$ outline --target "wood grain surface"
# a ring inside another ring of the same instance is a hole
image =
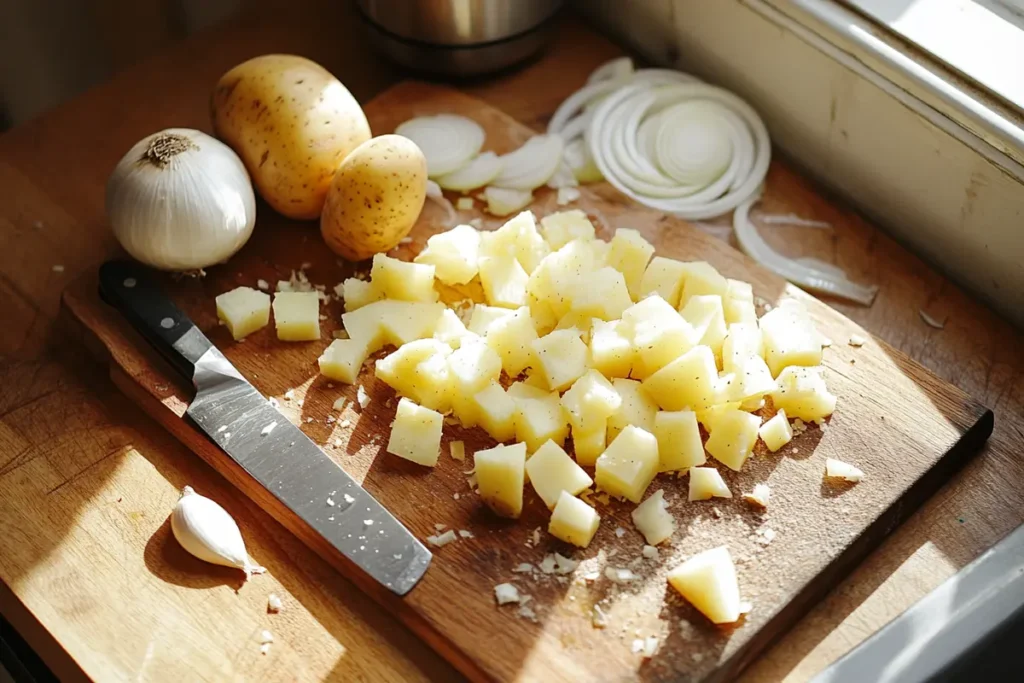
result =
[[[288,11],[251,9],[243,18],[189,39],[119,74],[109,82],[0,138],[0,300],[4,304],[0,346],[0,610],[63,680],[212,680],[459,681],[455,671],[147,416],[110,383],[59,317],[60,293],[69,283],[118,253],[103,214],[103,183],[118,159],[137,139],[165,126],[186,125],[208,130],[208,89],[225,70],[248,57],[269,51],[303,54],[327,66],[363,102],[404,77],[398,69],[371,54],[351,3],[293,0]],[[776,226],[764,234],[779,250],[838,263],[858,279],[880,285],[880,294],[870,309],[830,302],[849,318],[995,410],[994,434],[975,458],[749,669],[742,681],[804,681],[864,639],[1024,520],[1024,358],[1018,353],[1023,335],[776,155],[762,209],[830,222],[832,231]],[[559,27],[557,41],[535,63],[462,88],[540,131],[556,107],[598,64],[622,51],[569,16]],[[175,549],[165,522],[181,485],[191,483],[223,503],[246,528],[248,547],[273,573],[237,592],[231,575],[215,575]],[[258,657],[257,633],[269,627],[277,638],[267,657]],[[269,591],[283,596],[286,611],[273,617],[262,612]],[[930,329],[918,316],[919,308],[946,322],[943,330]]]
[[[474,535],[437,550],[432,567],[413,593],[399,601],[352,576],[469,677],[478,680],[730,680],[976,451],[992,431],[992,413],[880,341],[853,348],[846,341],[866,331],[691,225],[642,208],[608,191],[603,197],[584,189],[580,205],[595,220],[605,240],[619,227],[639,228],[660,254],[686,260],[707,260],[727,275],[754,283],[755,294],[773,305],[790,296],[806,302],[822,333],[835,341],[824,353],[830,389],[840,397],[839,408],[823,429],[813,426],[777,456],[762,452],[739,473],[725,472],[735,499],[686,503],[686,478],[660,477],[653,486],[664,489],[680,528],[655,562],[641,558],[643,539],[632,527],[629,504],[598,505],[604,523],[588,550],[576,550],[542,533],[539,545],[530,543],[533,530],[546,527],[548,511],[529,487],[523,517],[518,523],[495,519],[468,488],[466,474],[473,464],[444,457],[436,469],[425,469],[389,455],[384,450],[397,401],[393,391],[375,379],[369,362],[359,379],[373,401],[361,411],[356,403],[356,387],[318,377],[316,359],[340,324],[341,302],[328,305],[320,343],[292,344],[278,341],[271,326],[237,344],[215,318],[213,297],[236,286],[285,280],[305,263],[307,276],[328,289],[367,264],[349,264],[328,251],[310,225],[290,222],[264,209],[257,221],[256,237],[227,264],[209,269],[204,279],[163,277],[165,289],[258,389],[279,400],[283,411],[420,538],[437,533],[436,523]],[[108,351],[117,370],[115,381],[130,397],[228,479],[340,569],[344,567],[330,549],[181,416],[190,398],[189,386],[165,367],[114,311],[97,299],[95,278],[88,275],[69,289],[64,303]],[[364,106],[374,132],[385,133],[412,116],[446,112],[466,115],[486,128],[486,149],[506,154],[533,134],[501,111],[450,89],[412,82],[394,87]],[[668,590],[664,574],[686,556],[725,543],[737,559],[742,594],[755,608],[737,627],[717,629]],[[410,259],[433,233],[444,229],[445,211],[431,203],[397,255]],[[521,562],[536,564],[553,551],[585,563],[574,576],[522,575],[512,571]],[[854,463],[868,474],[860,486],[837,486],[822,481],[826,456]],[[510,581],[530,597],[535,620],[494,604],[493,586]],[[629,566],[641,577],[627,586],[582,579],[586,570]],[[450,439],[464,440],[468,453],[495,445],[481,430],[448,426],[442,453]],[[767,513],[753,512],[739,494],[767,481],[774,493]],[[630,650],[634,639],[653,635],[662,639],[660,650],[649,662]],[[543,189],[532,207],[540,216],[558,210],[551,190]],[[592,626],[593,606],[598,601],[609,617],[606,629]],[[460,220],[481,219],[492,229],[503,221],[463,211]],[[342,412],[331,410],[339,396],[349,400]],[[769,544],[761,534],[768,528],[777,534]]]

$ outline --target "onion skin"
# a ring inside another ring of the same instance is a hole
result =
[[[311,220],[319,217],[335,172],[351,151],[371,137],[369,125],[359,105],[343,84],[323,67],[305,58],[289,55],[264,55],[239,64],[221,77],[214,89],[211,100],[211,115],[216,135],[234,149],[242,159],[259,193],[276,211],[289,218]]]

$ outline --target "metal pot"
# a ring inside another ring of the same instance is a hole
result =
[[[473,76],[498,70],[527,59],[543,47],[550,35],[551,19],[562,4],[562,0],[358,0],[358,4],[376,46],[395,61],[411,69],[440,75]]]

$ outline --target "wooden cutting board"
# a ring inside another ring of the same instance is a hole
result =
[[[663,256],[711,262],[726,275],[752,282],[757,296],[773,304],[786,296],[804,301],[820,330],[834,342],[824,353],[828,385],[839,398],[836,414],[822,427],[813,426],[777,455],[757,453],[738,474],[721,468],[735,498],[687,504],[685,478],[658,477],[650,492],[663,488],[680,528],[656,560],[641,559],[643,540],[629,521],[630,504],[599,504],[603,526],[588,550],[574,550],[543,533],[549,513],[530,489],[521,521],[496,520],[470,491],[465,476],[473,464],[448,457],[448,440],[464,440],[469,452],[494,445],[482,432],[446,426],[439,466],[428,471],[384,452],[397,401],[389,388],[373,379],[371,362],[360,379],[372,400],[363,410],[356,405],[356,388],[320,378],[315,361],[340,325],[341,302],[326,303],[321,342],[278,343],[271,326],[238,343],[216,321],[213,297],[234,287],[286,279],[299,268],[327,290],[368,265],[346,263],[324,248],[316,225],[287,221],[262,205],[254,238],[227,265],[211,268],[203,279],[165,277],[165,289],[260,391],[279,400],[283,411],[421,538],[437,533],[436,524],[473,534],[436,551],[434,562],[422,582],[402,601],[365,586],[472,680],[725,680],[733,677],[837,582],[977,450],[992,430],[993,413],[822,303],[780,280],[725,244],[681,221],[639,207],[606,188],[584,189],[576,205],[589,213],[606,240],[617,227],[638,228]],[[111,365],[112,378],[139,405],[287,527],[305,537],[293,518],[255,485],[182,416],[192,392],[124,321],[98,299],[95,277],[85,277],[65,291],[64,303]],[[471,117],[487,129],[487,148],[502,154],[520,145],[533,133],[501,112],[447,88],[405,82],[365,106],[374,132],[379,134],[416,115],[453,111]],[[736,561],[742,595],[754,608],[738,625],[715,628],[667,587],[664,574],[686,556],[725,543]],[[401,258],[411,258],[448,217],[441,207],[430,201],[409,242],[396,251]],[[583,562],[575,575],[513,573],[519,563],[537,564],[555,550]],[[822,481],[826,456],[842,459],[864,469],[868,478],[858,485],[833,485]],[[533,598],[522,615],[516,606],[496,607],[493,588],[508,581]],[[583,579],[584,572],[631,566],[639,578],[625,584]],[[739,496],[761,482],[769,483],[773,494],[767,512],[754,512]],[[635,639],[659,637],[658,653],[646,660],[632,651]],[[544,188],[532,208],[540,216],[559,210],[552,192]],[[478,210],[459,213],[462,223],[479,217],[493,229],[503,222],[481,214]],[[594,626],[595,603],[607,617],[604,628]],[[853,334],[868,338],[860,349],[847,344]],[[340,396],[350,399],[341,412],[331,408]]]

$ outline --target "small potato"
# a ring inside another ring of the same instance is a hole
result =
[[[342,163],[328,192],[321,219],[321,233],[328,246],[338,254],[352,261],[359,261],[394,248],[412,229],[423,207],[426,195],[427,167],[423,153],[410,139],[396,135],[383,135],[361,144]]]
[[[341,82],[321,66],[305,58],[289,55],[265,55],[243,62],[223,75],[216,85],[211,100],[211,112],[215,133],[239,154],[262,197],[278,212],[289,218],[311,220],[320,216],[326,194],[337,168],[351,151],[371,137],[370,128],[360,106]]]

